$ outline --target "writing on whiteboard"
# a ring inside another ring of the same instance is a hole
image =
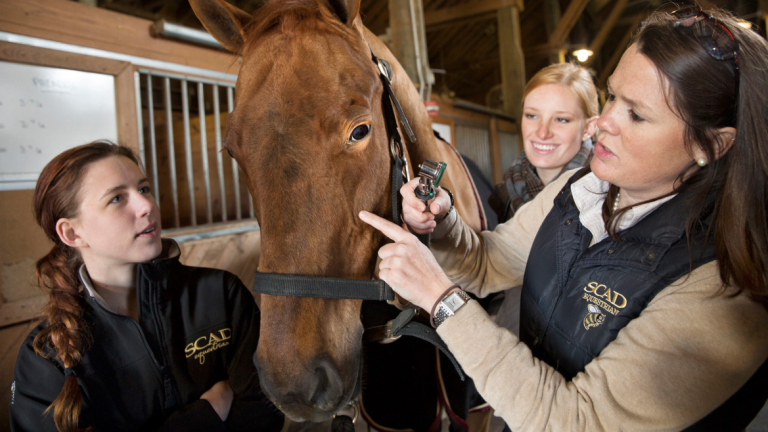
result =
[[[47,67],[0,62],[0,156],[0,190],[33,188],[41,170],[54,156],[69,148],[99,139],[117,140],[117,125],[114,76]]]
[[[74,91],[74,83],[69,81],[45,78],[41,77],[33,77],[32,81],[36,87],[40,88],[42,92],[58,92],[69,93]]]

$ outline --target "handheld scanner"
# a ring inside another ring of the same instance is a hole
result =
[[[446,162],[437,162],[427,159],[419,166],[419,175],[420,179],[418,188],[416,190],[417,197],[425,202],[435,197],[435,192],[434,188],[438,187],[447,166]]]

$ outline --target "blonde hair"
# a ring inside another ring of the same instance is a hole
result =
[[[533,76],[527,84],[524,90],[522,97],[523,105],[527,96],[535,89],[543,85],[550,84],[562,84],[567,86],[577,97],[581,108],[587,119],[599,115],[598,95],[590,74],[585,68],[571,63],[560,63],[558,64],[553,64],[542,69]]]

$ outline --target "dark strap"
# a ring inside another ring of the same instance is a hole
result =
[[[394,292],[383,280],[368,280],[306,276],[290,274],[262,273],[257,271],[254,277],[253,291],[262,294],[295,297],[323,298],[330,299],[353,299],[383,301],[394,301]]]
[[[444,342],[432,327],[424,325],[420,323],[412,321],[419,311],[413,307],[402,311],[396,318],[384,325],[369,328],[365,330],[364,337],[364,342],[374,342],[405,336],[415,337],[425,341],[436,347],[451,361],[463,382],[465,376],[460,366]]]
[[[402,225],[401,212],[401,202],[399,198],[399,191],[402,186],[402,173],[405,162],[402,156],[405,150],[398,129],[397,120],[392,105],[393,100],[400,116],[410,138],[413,134],[408,123],[390,86],[390,78],[392,75],[391,67],[386,61],[378,59],[371,50],[372,61],[378,66],[382,64],[386,70],[386,74],[381,69],[379,75],[385,89],[386,89],[382,96],[383,111],[389,137],[390,149],[392,160],[391,182],[392,186],[392,222],[399,226]],[[395,143],[401,149],[402,154],[398,156],[395,152]],[[415,136],[411,139],[415,142]]]
[[[460,366],[455,358],[449,350],[447,346],[433,328],[416,322],[411,322],[398,331],[393,335],[397,336],[404,335],[418,338],[430,343],[436,347],[451,361],[462,381],[464,381],[464,375]]]
[[[391,80],[393,73],[391,66],[386,60],[377,58],[369,46],[373,62],[378,66],[383,64],[385,71],[380,71],[380,75],[386,92],[386,96],[391,100],[395,107],[404,129],[411,143],[416,143],[417,139],[409,124],[409,123],[395,94],[391,87]]]
[[[394,161],[392,165],[391,177],[392,189],[392,219],[393,223],[399,226],[402,226],[402,220],[401,216],[402,208],[402,203],[399,197],[399,191],[403,184],[402,172],[404,163],[403,158],[395,157],[397,155],[392,155]],[[396,128],[393,133],[397,133]]]
[[[386,70],[386,74],[380,71],[380,77],[386,91],[383,95],[383,103],[385,118],[388,130],[391,134],[390,139],[399,144],[403,148],[401,137],[398,132],[397,123],[392,105],[394,104],[402,124],[411,141],[415,144],[416,138],[404,114],[397,98],[391,88],[391,80],[392,72],[391,67],[387,61],[382,59],[378,59],[371,50],[372,59],[378,65],[380,61]],[[402,211],[402,203],[399,197],[399,191],[402,186],[402,170],[404,163],[402,159],[393,154],[394,161],[392,175],[392,195],[393,223],[399,226],[402,225],[401,213]],[[417,235],[417,238],[428,247],[430,243],[430,234]]]

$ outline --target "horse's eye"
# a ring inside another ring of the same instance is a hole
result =
[[[361,140],[368,136],[370,132],[371,126],[367,124],[363,124],[356,127],[352,132],[350,136],[350,142],[356,142]]]
[[[230,149],[226,147],[225,148],[230,157],[234,159],[234,157]]]

